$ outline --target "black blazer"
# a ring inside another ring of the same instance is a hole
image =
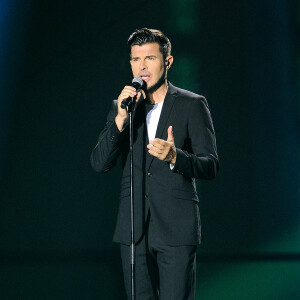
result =
[[[134,173],[135,243],[143,236],[146,220],[145,197],[149,203],[154,233],[157,242],[169,245],[196,245],[201,241],[200,219],[198,205],[198,199],[196,191],[195,178],[202,179],[214,179],[219,169],[215,135],[213,126],[208,106],[204,97],[176,87],[170,83],[164,102],[155,137],[167,140],[167,132],[168,126],[172,125],[177,155],[176,163],[172,171],[169,164],[150,155],[147,150],[148,138],[146,120],[146,105],[142,98],[137,104],[133,115],[134,121],[134,143],[133,147],[134,163]],[[91,165],[97,172],[107,172],[115,165],[117,158],[121,155],[123,172],[121,186],[120,201],[117,222],[113,241],[130,245],[130,198],[129,132],[129,126],[125,123],[125,129],[120,133],[114,121],[117,111],[117,100],[114,100],[108,116],[106,125],[100,134],[98,142],[91,155]]]

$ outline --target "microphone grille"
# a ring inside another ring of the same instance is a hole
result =
[[[135,77],[134,79],[133,77],[132,83],[138,83],[141,87],[143,85],[143,81],[141,77]]]

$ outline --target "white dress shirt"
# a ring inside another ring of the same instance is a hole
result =
[[[147,114],[146,119],[148,135],[149,141],[155,139],[155,137],[159,120],[164,101],[161,102],[153,105],[153,106],[149,111]],[[170,163],[170,167],[171,171],[174,167],[174,164]]]
[[[149,141],[152,140],[154,140],[160,116],[164,101],[158,103],[153,105],[153,107],[147,114],[146,118],[148,135]]]

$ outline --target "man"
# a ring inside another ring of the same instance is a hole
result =
[[[107,122],[91,155],[91,164],[96,171],[103,172],[109,171],[115,164],[120,155],[122,160],[123,175],[121,185],[120,204],[114,237],[114,241],[120,243],[125,285],[128,298],[130,297],[130,179],[128,111],[120,106],[122,101],[130,97],[136,97],[136,104],[133,116],[134,120],[134,142],[133,146],[134,166],[134,191],[136,263],[136,300],[151,299],[172,300],[195,299],[196,248],[200,241],[200,221],[195,182],[195,178],[204,179],[214,179],[218,170],[218,162],[214,130],[207,103],[204,97],[176,87],[167,81],[167,73],[173,63],[170,41],[161,31],[143,28],[133,32],[129,38],[130,60],[133,76],[142,78],[146,85],[146,92],[138,92],[131,86],[125,86],[119,95],[118,100],[114,100],[107,118]]]

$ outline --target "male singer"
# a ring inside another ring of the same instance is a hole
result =
[[[218,161],[215,134],[208,106],[205,97],[176,87],[167,81],[167,73],[173,63],[170,41],[161,31],[143,28],[133,32],[127,41],[130,53],[130,61],[133,77],[141,77],[145,84],[145,93],[137,91],[133,86],[125,86],[117,100],[113,101],[106,125],[100,134],[98,142],[91,155],[91,165],[97,172],[107,172],[114,166],[119,156],[121,157],[123,173],[121,184],[120,202],[114,241],[120,243],[126,293],[129,299],[130,293],[130,177],[128,112],[121,108],[121,102],[129,97],[137,98],[133,116],[134,120],[133,156],[134,160],[134,207],[136,258],[136,300],[152,299],[171,300],[195,299],[196,248],[200,241],[200,221],[195,179],[214,179],[218,170]]]

